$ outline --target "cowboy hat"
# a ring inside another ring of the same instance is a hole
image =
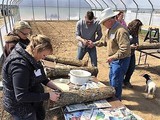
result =
[[[117,15],[119,13],[117,12],[112,12],[114,11],[110,8],[107,8],[102,11],[100,16],[99,19],[100,23],[99,21],[100,24],[109,19],[110,18],[111,18]]]

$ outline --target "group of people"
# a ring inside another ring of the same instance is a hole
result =
[[[3,64],[2,72],[3,86],[3,101],[4,109],[9,112],[12,116],[14,120],[45,120],[45,111],[43,105],[43,101],[47,100],[58,101],[60,97],[60,92],[57,92],[57,87],[49,80],[45,74],[43,67],[41,63],[41,59],[44,59],[47,55],[52,54],[53,49],[52,46],[51,39],[44,35],[39,34],[37,35],[31,35],[31,26],[27,22],[23,21],[18,21],[14,26],[13,31],[8,34],[3,38],[5,39],[4,56],[7,58]],[[108,56],[106,61],[110,66],[110,74],[109,72],[110,85],[114,87],[116,91],[115,96],[121,101],[122,89],[122,85],[133,87],[130,83],[130,78],[135,68],[135,50],[138,46],[138,33],[143,23],[138,19],[134,20],[127,25],[123,20],[123,12],[118,13],[114,13],[110,8],[106,8],[108,9],[103,10],[98,20],[95,17],[92,11],[87,12],[84,20],[78,20],[76,27],[76,38],[78,41],[78,48],[77,59],[82,60],[86,53],[88,53],[91,60],[92,66],[97,67],[97,53],[96,46],[101,44],[102,35],[102,31],[101,24],[105,26],[106,30],[106,34],[103,42],[106,47],[107,45],[107,52]],[[48,93],[44,92],[43,85],[47,86],[54,90]]]
[[[121,100],[122,90],[122,86],[131,88],[133,87],[130,82],[130,79],[134,71],[135,67],[135,49],[137,49],[138,45],[138,34],[141,29],[142,23],[139,19],[136,19],[132,21],[127,25],[123,18],[124,18],[124,11],[114,12],[109,7],[101,12],[99,19],[96,19],[92,11],[88,11],[86,15],[84,20],[80,20],[77,22],[76,29],[76,38],[78,41],[78,50],[77,59],[82,60],[87,51],[90,57],[92,66],[98,67],[97,66],[97,55],[96,46],[107,46],[107,52],[108,56],[106,60],[110,67],[109,77],[110,83],[110,85],[114,87],[116,91],[116,95],[115,96],[120,100]],[[106,33],[104,39],[102,39],[102,32],[101,23],[106,29]]]
[[[4,109],[12,115],[13,119],[14,120],[44,120],[45,118],[45,110],[43,105],[43,101],[48,100],[56,101],[59,100],[60,94],[57,90],[58,88],[49,80],[45,74],[43,67],[40,61],[40,60],[45,58],[47,55],[52,54],[53,50],[52,46],[51,39],[44,35],[39,34],[37,35],[31,35],[30,37],[31,32],[31,28],[29,24],[24,21],[20,21],[15,23],[14,27],[12,32],[11,32],[5,36],[4,37],[5,40],[4,55],[6,58],[5,63],[4,61],[2,70],[3,90],[3,103]],[[54,90],[48,93],[44,93],[44,89],[42,85],[42,84],[49,87],[50,88]]]

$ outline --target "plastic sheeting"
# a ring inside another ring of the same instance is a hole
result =
[[[94,13],[96,17],[98,17],[103,9],[110,7],[111,8],[115,11],[118,10],[124,10],[125,12],[125,21],[128,23],[134,19],[136,18],[140,19],[143,23],[144,25],[155,26],[160,26],[160,5],[158,1],[156,0],[0,0],[1,6],[0,4],[1,11],[1,15],[3,15],[4,21],[4,25],[1,29],[0,34],[4,34],[9,32],[12,28],[13,25],[15,21],[22,20],[76,20],[83,19],[85,15],[85,14],[88,10],[92,10]],[[1,31],[3,27],[3,30],[5,27],[5,33]],[[0,39],[2,42],[2,36]]]

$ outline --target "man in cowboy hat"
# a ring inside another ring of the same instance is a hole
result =
[[[129,34],[127,30],[115,20],[115,15],[116,17],[117,13],[114,13],[110,8],[106,8],[108,9],[103,10],[100,16],[99,21],[100,19],[100,24],[102,24],[107,28],[106,37],[105,36],[107,43],[107,51],[108,55],[107,62],[109,63],[110,67],[109,80],[110,78],[110,85],[114,87],[116,91],[116,95],[115,96],[120,100],[121,100],[122,88],[122,86],[125,74],[128,68],[130,59],[130,51],[131,53],[130,45]]]

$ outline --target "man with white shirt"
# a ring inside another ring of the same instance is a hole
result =
[[[130,59],[130,51],[131,53],[130,44],[129,35],[128,30],[127,30],[119,23],[115,20],[115,17],[117,14],[113,12],[110,8],[106,8],[108,9],[103,10],[100,16],[100,24],[103,24],[108,30],[106,34],[107,48],[107,52],[108,56],[107,61],[109,63],[110,67],[109,80],[110,78],[110,85],[114,87],[116,91],[116,95],[115,96],[120,100],[121,100],[122,90],[122,86],[124,78],[125,75],[129,65]]]

